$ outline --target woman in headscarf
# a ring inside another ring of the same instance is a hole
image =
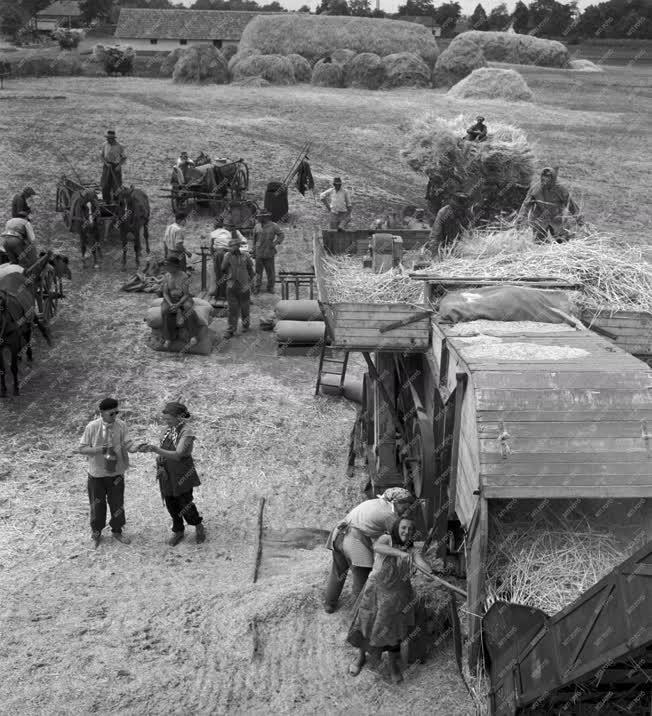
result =
[[[326,546],[332,550],[333,559],[331,573],[327,584],[325,598],[325,612],[330,613],[335,611],[349,568],[353,577],[352,592],[356,598],[362,589],[374,564],[373,541],[390,530],[396,519],[406,513],[415,501],[414,497],[406,488],[390,488],[377,498],[365,501],[354,508],[332,532]]]
[[[160,447],[149,445],[145,448],[144,452],[153,452],[157,454],[157,474],[162,498],[173,520],[172,529],[173,535],[168,542],[171,546],[175,546],[184,538],[184,520],[188,524],[196,527],[196,541],[200,543],[205,541],[205,531],[202,523],[203,519],[199,514],[193,499],[193,488],[201,484],[191,455],[195,436],[187,421],[190,415],[185,405],[177,402],[171,402],[164,405],[163,416],[168,427],[162,439]]]
[[[421,554],[412,549],[415,531],[414,520],[409,517],[399,517],[395,521],[389,533],[378,538],[373,547],[375,555],[373,568],[356,604],[352,623],[346,639],[359,650],[358,656],[348,669],[351,676],[357,676],[366,661],[367,653],[377,664],[383,651],[388,652],[392,680],[396,683],[401,682],[400,655],[401,643],[414,632],[416,623],[415,612],[417,602],[410,580],[413,564],[428,572],[433,571]]]

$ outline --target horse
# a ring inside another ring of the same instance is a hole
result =
[[[117,193],[119,215],[116,223],[119,224],[123,254],[122,267],[126,270],[127,250],[129,235],[133,237],[136,260],[136,268],[139,268],[141,251],[141,228],[145,243],[146,253],[150,254],[148,226],[150,217],[150,207],[148,195],[143,191],[132,186],[128,187],[122,186]]]
[[[52,252],[47,252],[29,269],[6,274],[0,278],[0,397],[6,397],[7,391],[5,376],[4,350],[8,348],[11,358],[10,366],[13,377],[14,395],[19,395],[18,370],[18,361],[20,353],[25,345],[27,359],[32,362],[31,331],[34,322],[37,326],[50,346],[51,340],[47,326],[42,323],[36,313],[34,300],[35,282],[44,268],[52,259]]]

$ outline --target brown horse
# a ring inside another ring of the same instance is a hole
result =
[[[126,269],[127,249],[130,235],[133,238],[137,269],[140,264],[140,256],[142,252],[141,243],[141,229],[145,243],[146,253],[150,254],[148,226],[150,217],[150,207],[148,195],[143,191],[132,186],[128,187],[123,186],[118,191],[117,196],[119,211],[117,222],[119,226],[122,245],[123,257],[122,266]]]
[[[19,395],[18,371],[19,355],[25,345],[28,360],[32,361],[31,334],[32,326],[34,322],[50,345],[51,341],[48,329],[39,319],[35,310],[35,282],[45,267],[53,257],[48,251],[33,266],[21,273],[11,273],[0,278],[0,397],[5,397],[7,393],[5,374],[4,351],[8,348],[11,358],[11,370],[13,377],[14,395]]]

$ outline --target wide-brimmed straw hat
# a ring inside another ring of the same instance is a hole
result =
[[[108,130],[106,133],[105,138],[110,139],[115,139],[116,137],[116,132],[113,130]]]

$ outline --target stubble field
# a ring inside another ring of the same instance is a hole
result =
[[[408,90],[386,93],[298,88],[178,87],[167,81],[72,78],[12,82],[1,95],[0,144],[6,167],[0,178],[0,196],[7,211],[13,193],[29,182],[37,189],[33,219],[40,244],[63,250],[72,258],[73,279],[54,327],[54,346],[36,340],[34,368],[22,365],[22,397],[0,402],[3,448],[0,460],[0,595],[1,599],[0,710],[20,714],[396,713],[471,714],[472,705],[456,672],[449,642],[425,665],[411,669],[400,688],[366,670],[355,680],[345,675],[352,651],[345,643],[348,608],[327,616],[320,605],[330,555],[322,548],[294,550],[274,565],[264,562],[259,583],[251,584],[258,496],[267,496],[265,525],[276,530],[299,526],[327,530],[362,497],[363,476],[345,477],[348,436],[355,413],[351,404],[314,396],[315,358],[277,358],[272,335],[256,331],[217,347],[209,357],[156,354],[146,347],[143,315],[151,296],[122,293],[117,239],[112,237],[100,273],[82,269],[77,244],[54,211],[55,182],[73,166],[86,182],[99,180],[98,155],[105,129],[115,128],[129,156],[123,178],[147,191],[153,204],[152,245],[157,247],[171,213],[161,194],[179,150],[247,160],[252,174],[252,192],[261,199],[267,182],[284,177],[305,139],[313,142],[310,158],[318,189],[324,190],[337,173],[354,194],[353,225],[363,227],[381,211],[421,202],[426,184],[399,161],[400,129],[413,116],[431,110],[446,116],[481,111],[487,119],[518,122],[535,143],[540,165],[560,164],[560,175],[582,202],[589,221],[647,245],[652,217],[648,186],[652,138],[648,118],[652,103],[652,72],[629,67],[599,75],[530,70],[525,74],[537,97],[537,105],[453,102],[440,93]],[[127,547],[106,539],[95,551],[89,538],[84,460],[71,452],[98,402],[106,394],[116,395],[133,436],[154,441],[162,431],[157,416],[164,401],[181,398],[190,408],[197,434],[196,456],[202,481],[196,497],[207,527],[208,542],[195,546],[192,533],[174,550],[164,545],[170,522],[158,495],[151,456],[135,455],[126,480]],[[325,214],[310,193],[305,198],[290,190],[290,222],[276,268],[303,270],[311,265],[310,243]],[[197,214],[189,220],[190,248],[197,251],[201,234],[210,230],[209,217]],[[263,298],[254,308],[253,325],[271,303]]]

